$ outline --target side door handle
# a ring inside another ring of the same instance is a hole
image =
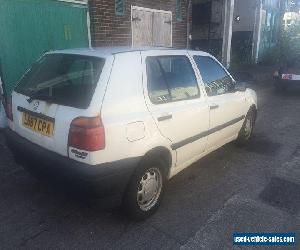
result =
[[[209,106],[211,111],[212,110],[219,108],[219,105],[215,104],[212,104]]]
[[[170,115],[164,115],[160,117],[157,118],[158,122],[159,122],[172,119],[172,114],[168,114]]]

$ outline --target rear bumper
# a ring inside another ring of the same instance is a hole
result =
[[[90,191],[94,191],[102,196],[113,194],[120,194],[124,191],[131,176],[138,164],[139,164],[140,158],[130,158],[114,162],[111,162],[93,166],[83,163],[81,163],[45,149],[31,142],[9,129],[5,129],[5,134],[7,145],[10,148],[18,162],[31,172],[40,173],[45,177],[51,181],[53,180],[77,186],[82,190],[86,188]]]
[[[275,86],[280,87],[299,87],[300,89],[300,81],[296,80],[284,80],[277,78],[275,78]]]

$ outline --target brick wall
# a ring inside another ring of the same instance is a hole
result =
[[[173,29],[172,33],[173,37],[173,47],[182,48],[186,47],[186,36],[187,31],[186,14],[187,0],[182,0],[182,20],[178,21],[176,18],[176,0],[125,0],[125,12],[123,16],[119,16],[115,15],[115,0],[89,0],[89,4],[91,23],[91,30],[92,44],[94,47],[101,46],[116,46],[131,45],[132,41],[131,34],[131,5],[148,8],[157,9],[168,11],[172,11],[173,15]]]

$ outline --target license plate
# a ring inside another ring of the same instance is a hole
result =
[[[22,115],[22,125],[27,128],[35,132],[43,135],[48,137],[52,137],[53,136],[54,126],[54,122],[31,115],[27,113],[23,112]]]
[[[293,79],[293,75],[291,74],[282,74],[282,79],[285,80],[292,80]]]

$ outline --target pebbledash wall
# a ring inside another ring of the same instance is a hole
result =
[[[106,46],[132,46],[131,20],[131,6],[135,6],[172,12],[172,45],[176,48],[187,48],[187,15],[188,0],[89,0],[89,8],[91,24],[91,38],[93,47]],[[188,18],[191,21],[189,17]]]

